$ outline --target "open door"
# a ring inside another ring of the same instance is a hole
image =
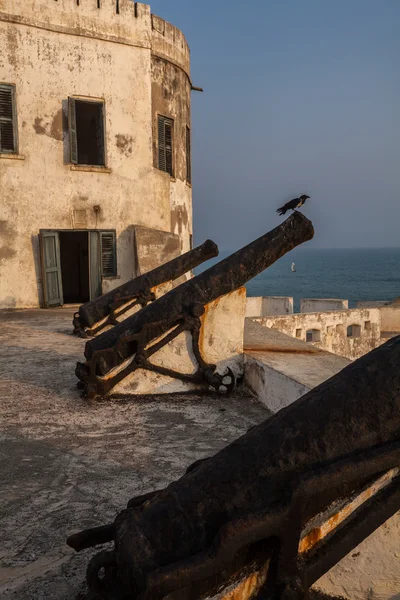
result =
[[[102,294],[101,262],[100,251],[100,235],[98,231],[89,231],[89,269],[90,291],[90,300],[93,300]]]
[[[63,304],[63,296],[61,272],[60,248],[58,232],[49,230],[40,230],[39,234],[43,289],[44,307],[48,308],[52,306],[59,306]]]

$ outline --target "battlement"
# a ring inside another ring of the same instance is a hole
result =
[[[153,54],[172,61],[179,66],[190,76],[190,52],[188,44],[182,31],[163,19],[155,15],[151,15],[152,39],[151,45]]]
[[[175,63],[189,74],[189,49],[183,33],[171,24],[152,14],[149,5],[129,0],[0,0],[0,21],[18,24],[24,26],[73,35],[93,38],[123,44],[151,49],[154,54]]]

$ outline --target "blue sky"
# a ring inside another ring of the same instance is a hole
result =
[[[198,244],[208,237],[217,242],[222,250],[234,250],[281,222],[274,210],[282,203],[303,193],[311,196],[303,211],[314,223],[316,235],[311,244],[317,247],[361,247],[400,246],[400,0],[230,0],[190,0],[153,0],[152,11],[185,31],[191,50],[193,83],[204,88],[204,94],[192,92],[194,239]]]

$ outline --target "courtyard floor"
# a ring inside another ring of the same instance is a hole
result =
[[[87,597],[84,576],[89,557],[95,552],[89,550],[77,555],[64,542],[74,531],[110,522],[131,497],[162,487],[181,476],[193,461],[211,455],[269,416],[268,411],[248,394],[240,391],[228,398],[197,394],[173,396],[147,396],[90,402],[81,398],[76,386],[75,363],[82,359],[85,341],[72,335],[72,309],[0,312],[0,531],[0,598],[20,600],[83,600]]]

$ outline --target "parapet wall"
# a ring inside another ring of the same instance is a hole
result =
[[[190,79],[190,53],[188,45],[184,35],[180,30],[168,22],[153,14],[151,18],[152,33],[151,44],[152,54],[165,59],[171,62],[182,69]]]
[[[381,336],[381,314],[379,309],[353,309],[349,310],[312,313],[300,313],[287,316],[268,317],[252,319],[256,322],[266,327],[272,328],[312,344],[322,349],[353,360],[360,357],[378,346],[382,343]]]
[[[293,297],[269,296],[260,296],[256,297],[247,297],[246,310],[246,317],[262,317],[276,315],[282,315],[293,314]]]
[[[190,54],[187,42],[181,31],[161,18],[151,14],[150,6],[130,0],[0,0],[0,21],[4,21],[71,35],[87,37],[127,45],[151,49],[154,54],[172,62],[184,70],[186,74],[190,76]]]
[[[348,300],[343,299],[329,298],[302,298],[300,301],[300,313],[327,312],[337,310],[344,310],[348,309]]]

